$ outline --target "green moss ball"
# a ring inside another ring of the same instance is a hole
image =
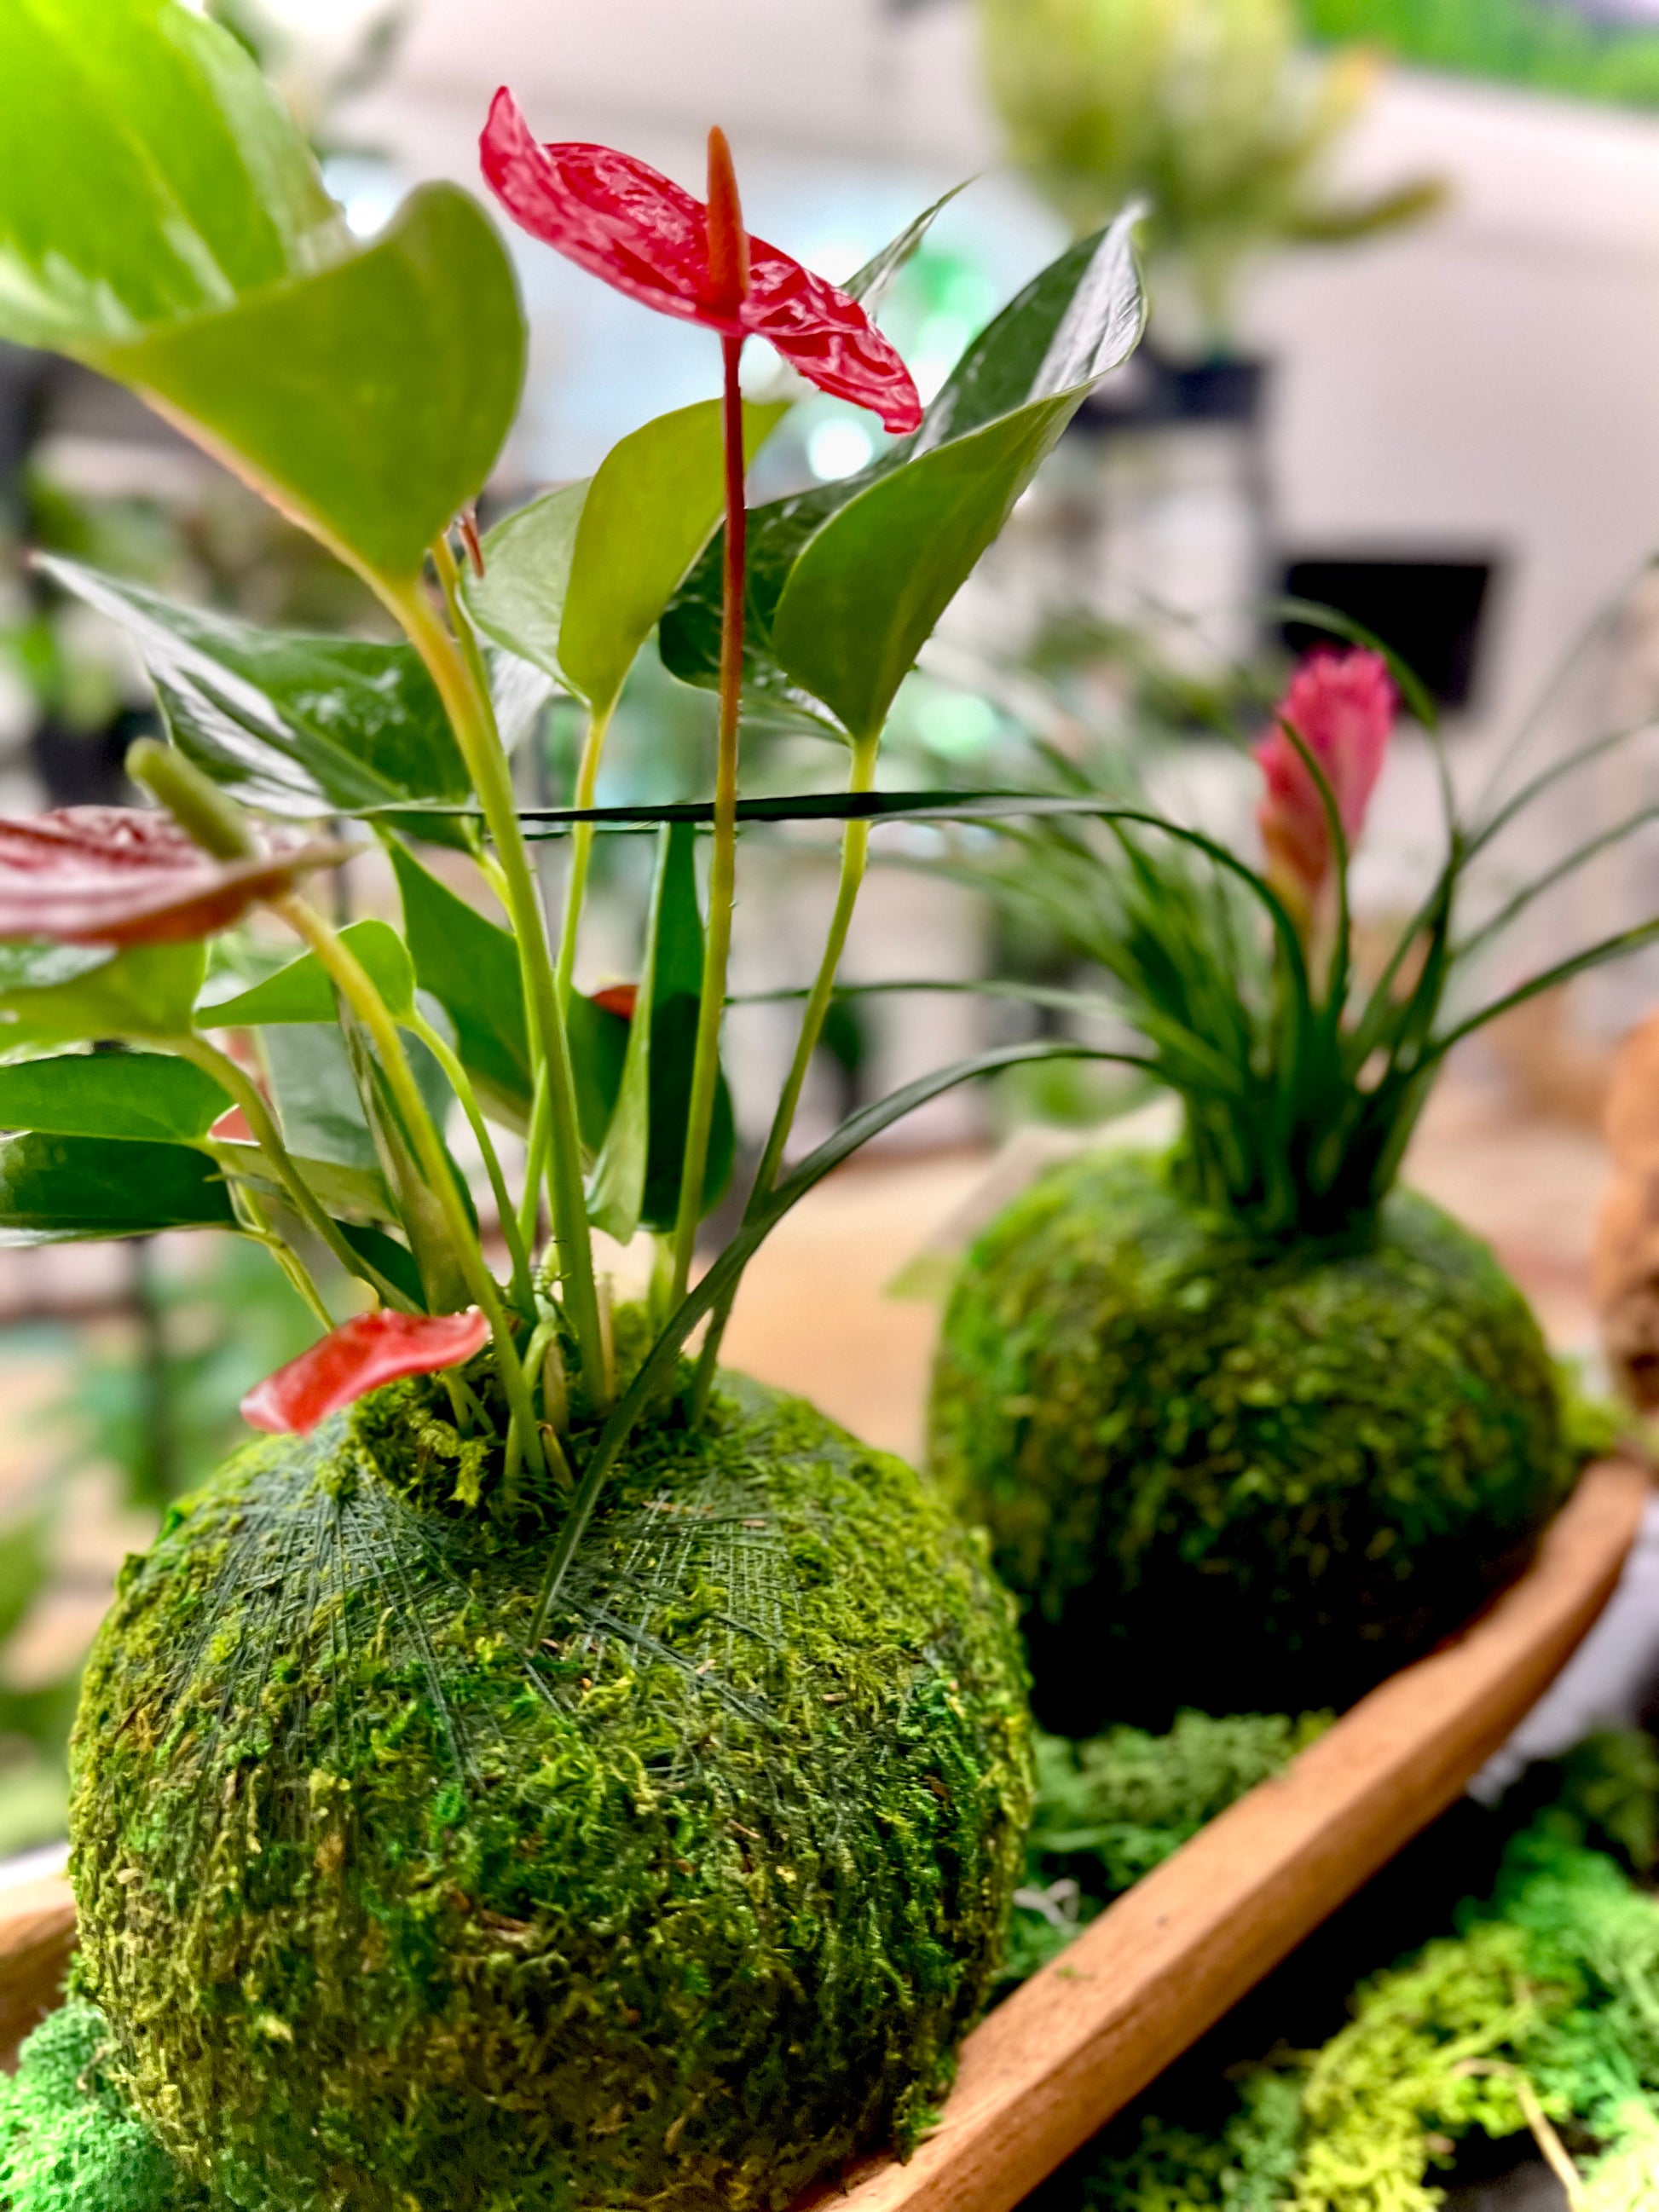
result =
[[[990,1528],[994,1563],[1021,1602],[1039,1718],[1064,1735],[1090,1735],[1111,1720],[1163,1728],[1183,1705],[1216,1713],[1346,1704],[1464,1620],[1522,1565],[1570,1480],[1550,1360],[1528,1305],[1485,1247],[1422,1197],[1396,1193],[1370,1231],[1346,1243],[1263,1247],[1184,1196],[1174,1163],[1121,1152],[1086,1156],[1047,1175],[1004,1212],[973,1249],[947,1307],[930,1411],[932,1464],[963,1516]]]
[[[442,2207],[444,2212],[710,2212],[780,2206],[845,2154],[920,2127],[997,1969],[1030,1803],[1024,1684],[1011,1610],[972,1540],[900,1461],[864,1448],[803,1402],[730,1378],[700,1433],[666,1425],[641,1436],[580,1547],[542,1643],[525,1648],[557,1528],[536,1544],[480,1543],[477,1524],[412,1505],[369,1456],[395,1428],[381,1416],[249,1447],[169,1517],[153,1551],[130,1565],[88,1668],[77,1730],[72,1828],[85,1989],[111,2023],[110,2076],[183,2169],[243,2212]]]

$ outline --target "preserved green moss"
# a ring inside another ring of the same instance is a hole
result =
[[[7,2212],[207,2212],[208,2194],[185,2179],[109,2081],[104,2068],[110,2039],[102,2015],[83,2000],[71,1998],[27,2039],[15,2076],[0,2075],[0,2203]]]
[[[152,1553],[130,1565],[88,1668],[76,1737],[72,1867],[81,1911],[83,1985],[111,2024],[106,2073],[182,2169],[239,2211],[702,2211],[786,2204],[808,2179],[866,2143],[915,2137],[999,1966],[1030,1803],[1027,1729],[1012,1619],[975,1544],[901,1462],[859,1445],[805,1405],[732,1378],[696,1437],[666,1425],[641,1437],[582,1546],[543,1647],[523,1648],[549,1540],[525,1547],[414,1505],[375,1470],[398,1431],[382,1396],[355,1424],[251,1446],[170,1516]]]
[[[932,1465],[962,1513],[991,1530],[994,1563],[1021,1602],[1039,1720],[1065,1735],[1085,1735],[1112,1720],[1162,1728],[1182,1705],[1219,1712],[1345,1705],[1464,1620],[1520,1567],[1571,1480],[1550,1360],[1527,1304],[1484,1246],[1420,1196],[1396,1193],[1367,1234],[1343,1243],[1263,1247],[1185,1197],[1168,1161],[1119,1153],[1081,1158],[1042,1177],[974,1247],[947,1308],[930,1413]]]

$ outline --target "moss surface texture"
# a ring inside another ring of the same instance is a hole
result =
[[[362,2207],[502,2212],[777,2206],[854,2148],[917,2130],[999,1966],[1030,1800],[1022,1680],[1011,1618],[975,1545],[899,1461],[864,1449],[802,1402],[729,1378],[704,1431],[643,1436],[584,1542],[544,1645],[524,1649],[549,1542],[481,1541],[477,1519],[416,1505],[431,1474],[400,1455],[385,1395],[313,1437],[252,1445],[170,1516],[153,1552],[130,1565],[88,1669],[77,1737],[72,1832],[85,1990],[110,2022],[104,2073],[179,2165],[240,2212]]]
[[[1571,1480],[1552,1366],[1529,1309],[1485,1247],[1420,1196],[1396,1193],[1363,1238],[1264,1249],[1185,1197],[1169,1160],[1122,1152],[1087,1156],[1048,1174],[1006,1210],[972,1249],[949,1304],[935,1373],[931,1421],[932,1463],[965,1517],[990,1528],[995,1564],[1021,1601],[1040,1720],[1066,1735],[1086,1735],[1112,1720],[1163,1728],[1180,1705],[1218,1712],[1345,1705],[1468,1616],[1521,1565]]]

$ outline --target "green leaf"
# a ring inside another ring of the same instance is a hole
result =
[[[336,1218],[395,1223],[398,1213],[378,1168],[356,1167],[292,1152],[293,1164],[325,1210]],[[292,1202],[281,1181],[267,1168],[258,1148],[246,1140],[221,1140],[209,1137],[201,1147],[226,1174],[286,1206]]]
[[[332,1023],[337,1018],[337,1002],[333,985],[315,954],[307,951],[260,983],[216,1000],[210,994],[197,1005],[194,1018],[198,1027],[211,1028]],[[410,955],[399,935],[387,922],[368,918],[342,928],[340,937],[368,974],[393,1016],[403,1020],[413,1012],[415,981]]]
[[[803,549],[843,508],[915,459],[1030,404],[1057,396],[1067,385],[1091,383],[1132,352],[1144,326],[1145,302],[1133,252],[1133,229],[1140,211],[1131,208],[1108,228],[1069,250],[1037,276],[968,349],[913,438],[896,443],[860,473],[752,511],[749,516],[744,673],[746,685],[778,706],[810,705],[773,649],[774,620]],[[714,689],[720,678],[722,541],[718,536],[695,566],[661,620],[660,647],[665,665],[679,679]]]
[[[427,871],[401,843],[392,840],[389,848],[403,902],[405,938],[418,986],[436,999],[455,1026],[457,1054],[488,1105],[511,1127],[524,1128],[532,1103],[532,1079],[518,951],[510,933],[489,921]]]
[[[694,831],[678,825],[668,830],[660,872],[652,964],[648,1159],[640,1215],[646,1226],[659,1231],[671,1231],[677,1222],[702,987],[705,936],[696,897]],[[729,1092],[723,1073],[719,1079],[704,1183],[702,1213],[717,1206],[730,1181],[735,1151],[734,1124]]]
[[[482,578],[469,574],[463,585],[464,601],[477,629],[487,637],[523,657],[562,686],[568,682],[558,657],[559,638],[578,529],[592,479],[584,479],[561,486],[524,506],[492,528],[483,541],[486,572]]]
[[[52,1565],[47,1544],[49,1521],[46,1513],[39,1511],[9,1522],[0,1534],[0,1647],[6,1644],[21,1624],[52,1577]]]
[[[566,1010],[566,1026],[569,1041],[581,1139],[586,1150],[595,1156],[602,1150],[617,1104],[633,1026],[630,1019],[579,994],[573,994]]]
[[[416,1310],[425,1310],[425,1291],[416,1259],[407,1246],[372,1225],[341,1220],[336,1224],[350,1246],[411,1302]]]
[[[0,166],[0,334],[20,343],[76,352],[232,304],[240,295],[305,273],[349,251],[351,241],[301,134],[244,48],[222,28],[171,0],[9,0],[0,13],[0,81],[6,88],[5,160]]]
[[[233,1227],[234,1223],[228,1194],[212,1160],[186,1146],[30,1133],[0,1141],[0,1248],[146,1235],[185,1227]]]
[[[160,1054],[68,1054],[0,1066],[0,1128],[121,1139],[193,1140],[204,1138],[214,1122],[233,1103],[228,1093],[210,1076],[187,1061]]]
[[[0,1052],[34,1045],[137,1036],[175,1036],[189,1033],[192,1008],[205,969],[206,951],[201,943],[136,947],[111,956],[98,948],[10,945],[0,947]],[[98,954],[94,965],[79,965],[87,951]]]
[[[485,634],[559,678],[600,717],[611,712],[633,662],[687,569],[717,525],[724,506],[724,472],[720,402],[709,400],[656,418],[618,442],[589,483],[562,487],[499,525],[485,542],[485,575],[466,584],[467,603]],[[749,460],[787,409],[785,405],[744,405],[744,459]]]
[[[824,526],[802,549],[776,610],[772,638],[773,652],[787,676],[827,706],[856,741],[878,738],[894,696],[927,639],[1080,403],[1085,388],[1039,401],[921,456],[876,481]]]
[[[43,557],[37,564],[53,581],[129,631],[147,662],[174,741],[192,762],[238,799],[268,813],[306,818],[413,799],[463,805],[471,796],[471,782],[433,681],[411,647],[270,631],[222,614],[176,604],[144,588],[65,560]]]
[[[524,369],[525,331],[512,265],[488,216],[459,188],[437,183],[411,193],[384,234],[347,260],[250,295],[222,312],[168,325],[131,343],[86,349],[93,365],[140,390],[282,509],[356,567],[395,586],[413,586],[429,543],[484,485],[515,413]]]
[[[378,1176],[381,1164],[341,1030],[332,1023],[283,1025],[259,1031],[259,1043],[284,1141],[293,1153],[317,1162],[341,1166],[363,1176]],[[392,1209],[385,1199],[377,1209],[380,1218],[389,1218]]]

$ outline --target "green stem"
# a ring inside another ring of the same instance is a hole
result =
[[[849,820],[843,830],[839,888],[823,957],[803,1012],[796,1048],[745,1207],[745,1221],[763,1204],[775,1185],[814,1054],[822,1037],[849,929],[868,861],[869,822]],[[714,1309],[700,1357],[691,1401],[694,1426],[706,1408],[718,1363],[720,1344],[736,1294],[735,1285]],[[872,788],[880,733],[855,742],[848,788],[854,794]]]
[[[232,1200],[240,1233],[267,1249],[294,1289],[327,1333],[337,1326],[313,1279],[298,1253],[274,1230],[256,1194],[242,1182],[231,1184]]]
[[[537,1079],[526,1139],[524,1184],[518,1218],[520,1237],[527,1250],[534,1248],[539,1209],[540,1185],[546,1168],[551,1127],[549,1085],[544,1065]]]
[[[503,1237],[507,1246],[512,1269],[514,1297],[525,1319],[533,1321],[536,1310],[533,1282],[526,1243],[520,1237],[517,1218],[499,1158],[466,1070],[445,1039],[418,1011],[405,1019],[405,1024],[434,1057],[455,1094],[478,1146],[496,1203]]]
[[[579,823],[573,832],[562,923],[556,977],[561,1008],[568,1005],[572,988],[580,924],[593,845],[594,828],[591,823]],[[582,749],[574,789],[574,805],[581,810],[592,807],[611,711],[609,708],[591,714]]]
[[[489,1325],[508,1406],[525,1430],[526,1454],[539,1468],[540,1446],[531,1398],[499,1291],[486,1266],[454,1172],[416,1085],[395,1022],[368,972],[322,915],[295,893],[273,902],[274,908],[317,956],[327,974],[356,1014],[373,1042],[424,1178],[440,1206],[454,1254],[473,1297]]]
[[[735,892],[736,825],[746,564],[746,520],[742,402],[738,377],[743,340],[723,337],[726,526],[718,753],[707,934],[674,1243],[671,1304],[678,1305],[686,1293],[702,1212],[708,1159],[720,1071],[720,1051]]]
[[[457,641],[417,582],[393,596],[392,606],[440,691],[478,798],[497,859],[520,964],[532,1051],[549,1077],[555,1232],[559,1244],[562,1276],[579,1346],[584,1378],[597,1407],[607,1405],[600,1324],[586,1203],[574,1079],[543,913],[518,818],[509,771],[487,693],[480,690]],[[442,545],[434,549],[440,575],[453,575],[453,559]]]
[[[319,1237],[349,1273],[368,1282],[383,1301],[405,1310],[413,1310],[410,1300],[356,1252],[312,1192],[286,1146],[274,1118],[253,1079],[228,1054],[201,1036],[182,1035],[167,1041],[169,1051],[194,1063],[227,1091],[241,1109],[256,1141],[299,1215]],[[324,1310],[323,1316],[331,1328],[335,1325]]]

